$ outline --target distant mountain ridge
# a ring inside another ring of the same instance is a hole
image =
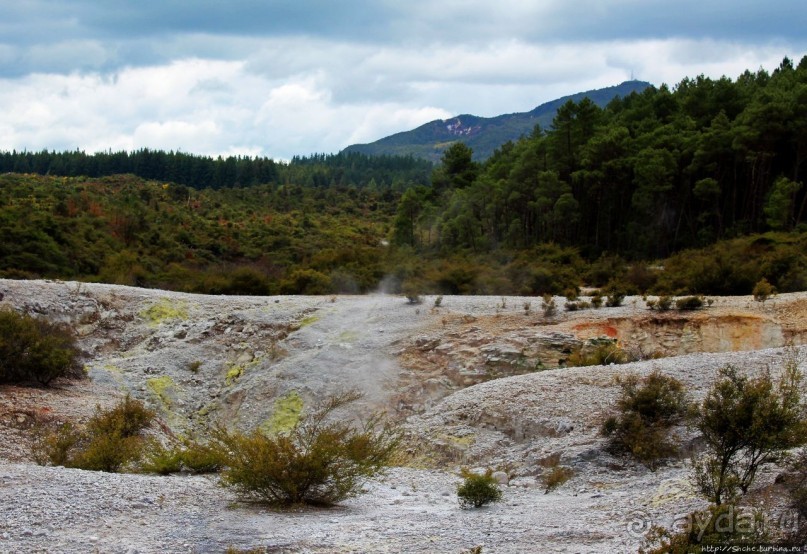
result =
[[[357,152],[369,155],[411,155],[436,162],[440,160],[443,151],[454,142],[461,141],[473,149],[475,159],[482,160],[488,158],[497,148],[508,141],[513,141],[531,132],[537,124],[544,128],[549,128],[559,107],[570,100],[577,102],[587,97],[598,106],[603,107],[616,97],[623,97],[635,92],[640,92],[653,85],[648,82],[633,80],[610,87],[583,92],[567,96],[542,104],[528,112],[506,114],[488,118],[465,114],[460,115],[444,120],[436,120],[425,124],[412,130],[394,134],[371,143],[350,145],[342,152]]]

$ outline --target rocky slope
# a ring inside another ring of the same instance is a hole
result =
[[[807,294],[783,295],[762,305],[749,298],[718,298],[708,309],[690,314],[649,312],[640,299],[628,299],[623,307],[565,313],[561,298],[557,315],[545,318],[538,299],[486,297],[445,297],[438,308],[433,297],[416,306],[394,296],[294,297],[212,297],[103,285],[55,282],[0,280],[1,305],[72,323],[78,330],[90,379],[49,389],[0,387],[0,552],[221,552],[229,546],[283,552],[460,552],[482,544],[485,552],[572,552],[635,551],[648,522],[670,525],[676,516],[700,504],[687,483],[687,462],[681,459],[654,472],[603,452],[598,429],[618,393],[617,376],[659,370],[683,381],[695,399],[703,394],[720,366],[730,362],[749,372],[780,367],[785,342],[803,343],[807,337]],[[110,475],[32,465],[29,452],[30,428],[37,421],[84,420],[100,405],[109,405],[127,391],[158,410],[166,433],[204,432],[214,421],[244,428],[273,425],[296,396],[307,406],[331,391],[355,388],[366,393],[357,415],[383,408],[410,430],[409,466],[434,469],[397,468],[380,481],[367,483],[368,493],[332,510],[278,513],[238,502],[210,477]],[[460,511],[455,496],[458,466],[498,468],[509,482],[502,503],[476,511]],[[644,360],[625,365],[553,369],[590,340],[612,339]],[[574,477],[555,491],[545,495],[540,478],[557,463],[574,469]],[[774,469],[761,477],[760,486],[771,488]]]

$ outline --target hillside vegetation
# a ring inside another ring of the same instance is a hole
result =
[[[724,294],[749,294],[763,277],[781,292],[807,289],[807,191],[803,185],[807,140],[807,56],[797,65],[786,58],[774,72],[746,72],[736,79],[686,78],[675,87],[648,88],[600,107],[587,99],[562,105],[548,130],[538,128],[518,142],[504,144],[484,163],[475,162],[472,149],[459,142],[450,146],[435,169],[414,158],[374,157],[354,153],[296,158],[289,163],[247,158],[212,159],[176,153],[145,151],[130,153],[0,153],[0,185],[0,276],[73,278],[198,292],[250,294],[364,292],[380,287],[446,293],[528,294],[571,293],[582,284],[629,292]]]
[[[528,112],[506,114],[493,117],[483,117],[467,114],[460,115],[446,120],[435,120],[409,131],[401,132],[367,144],[355,144],[346,148],[343,153],[362,153],[376,156],[383,155],[413,156],[438,163],[446,149],[455,142],[462,142],[473,150],[474,160],[483,161],[490,157],[505,142],[519,140],[522,136],[529,135],[536,126],[548,129],[560,107],[570,101],[576,103],[586,98],[601,108],[605,106],[616,97],[625,97],[635,92],[639,92],[652,85],[642,81],[627,81],[615,86],[582,92],[547,102]]]

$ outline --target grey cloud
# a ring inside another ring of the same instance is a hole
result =
[[[390,0],[351,0],[336,2],[329,0],[166,0],[158,2],[123,0],[33,0],[22,2],[0,1],[4,13],[0,34],[6,44],[23,50],[46,49],[62,43],[95,42],[106,52],[105,60],[78,57],[62,61],[61,72],[93,68],[104,71],[117,66],[159,63],[178,57],[207,57],[217,59],[246,59],[261,42],[291,37],[333,44],[342,42],[376,48],[394,45],[404,48],[462,44],[481,47],[491,42],[511,39],[536,43],[591,42],[678,38],[725,40],[766,44],[776,41],[804,48],[807,44],[803,30],[807,25],[807,13],[801,0],[782,0],[774,6],[754,0],[737,0],[727,5],[724,0],[609,0],[559,1],[489,0],[412,0],[405,2]],[[59,70],[45,58],[21,54],[0,69],[1,74],[10,75],[40,70]]]

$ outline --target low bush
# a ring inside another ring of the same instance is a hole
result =
[[[776,292],[774,287],[769,283],[767,279],[763,277],[763,278],[758,281],[752,290],[752,294],[755,300],[763,303],[771,296]]]
[[[153,473],[164,475],[185,471],[191,473],[215,473],[221,470],[225,464],[226,455],[217,444],[197,442],[189,440],[172,447],[166,447],[156,442],[152,443],[148,449],[139,469],[146,473]]]
[[[746,494],[754,481],[758,470],[768,464],[781,461],[788,450],[807,443],[807,421],[802,393],[803,375],[799,366],[800,361],[795,350],[790,350],[786,355],[784,367],[778,382],[774,382],[768,370],[755,377],[748,377],[730,364],[719,369],[719,376],[708,392],[694,419],[694,426],[702,433],[705,452],[695,463],[694,481],[699,491],[710,501],[717,505],[735,500],[740,494]]]
[[[617,307],[621,306],[626,296],[626,294],[622,291],[612,291],[607,297],[605,303],[607,307]]]
[[[704,303],[704,298],[701,296],[689,296],[687,297],[680,298],[675,301],[676,310],[685,311],[690,311],[699,309],[703,307]]]
[[[389,425],[381,425],[379,417],[372,417],[361,429],[342,421],[334,421],[331,417],[336,410],[359,399],[361,395],[353,392],[330,396],[321,407],[299,421],[286,433],[268,435],[256,430],[248,434],[219,428],[214,433],[214,438],[222,447],[225,469],[222,476],[223,483],[234,488],[245,497],[276,506],[299,504],[330,505],[360,494],[363,480],[381,473],[389,463],[399,441],[398,433]]]
[[[549,294],[544,294],[542,301],[542,306],[543,314],[545,318],[551,318],[555,316],[557,312],[557,307],[554,298]]]
[[[620,364],[634,361],[631,355],[625,350],[618,346],[616,342],[609,342],[597,345],[594,349],[584,348],[577,350],[570,354],[567,360],[567,366],[572,367]]]
[[[494,478],[492,469],[488,469],[483,475],[472,473],[466,470],[462,471],[463,482],[458,487],[457,492],[459,503],[462,508],[478,508],[490,503],[501,500],[502,494],[497,482]]]
[[[642,379],[631,375],[620,382],[622,390],[617,405],[618,415],[610,417],[603,423],[602,433],[610,438],[609,449],[616,453],[627,453],[654,469],[660,459],[674,455],[678,449],[675,441],[669,437],[669,428],[683,419],[687,412],[689,406],[683,386],[678,380],[655,371]]]
[[[58,378],[79,378],[85,375],[79,360],[80,351],[76,345],[74,335],[67,327],[9,310],[0,310],[0,383],[18,383],[22,384],[34,382],[46,386]]]
[[[217,444],[189,441],[184,446],[180,452],[180,459],[183,470],[193,473],[214,473],[222,470],[227,459]]]
[[[104,411],[98,407],[95,414],[80,431],[68,423],[49,433],[41,433],[34,444],[33,458],[42,465],[55,465],[95,471],[117,472],[139,460],[147,444],[142,432],[151,425],[154,414],[139,401],[128,396],[110,410]]]
[[[578,301],[567,301],[564,305],[565,311],[575,311],[589,309],[593,306],[591,303],[584,301],[580,300]]]
[[[646,304],[649,309],[659,311],[667,311],[671,309],[673,302],[672,297],[668,296],[662,296],[655,300],[648,300]]]
[[[173,448],[167,448],[156,441],[150,445],[145,454],[139,468],[143,473],[151,473],[161,475],[167,475],[182,471],[182,459],[180,450]]]

